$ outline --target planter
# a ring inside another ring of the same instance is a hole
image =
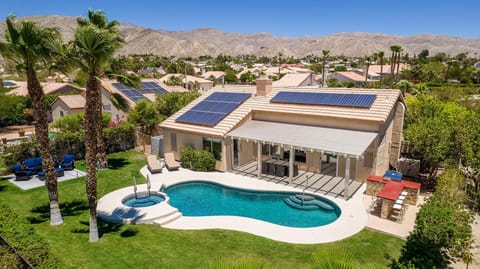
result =
[[[22,130],[18,131],[19,136],[21,137],[25,136],[25,130]]]

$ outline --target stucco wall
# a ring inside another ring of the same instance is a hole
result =
[[[63,111],[63,115],[66,116],[66,115],[70,115],[82,112],[84,112],[84,109],[71,109],[67,106],[62,101],[58,100],[53,104],[52,105],[52,119],[53,121],[57,119],[61,118],[60,111]]]

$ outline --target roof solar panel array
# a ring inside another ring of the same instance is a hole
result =
[[[321,105],[336,106],[347,107],[370,108],[376,98],[376,94],[371,94],[329,93],[303,92],[294,92],[280,91],[272,98],[270,102],[273,103],[301,104],[308,105]]]
[[[237,93],[215,92],[196,105],[176,119],[176,122],[209,126],[211,127],[215,125],[250,97],[252,94],[244,93]]]
[[[141,83],[142,87],[142,88],[141,92],[134,88],[125,85],[120,83],[112,83],[112,85],[130,99],[135,102],[136,102],[142,99],[146,99],[146,98],[143,94],[147,93],[164,94],[168,92],[162,87],[158,84],[154,82],[143,82]]]

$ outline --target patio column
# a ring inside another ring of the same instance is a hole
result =
[[[294,166],[295,154],[293,146],[290,146],[289,163],[289,184],[291,184],[293,180],[294,172]]]
[[[319,173],[322,174],[322,165],[323,153],[324,155],[323,151],[320,151],[320,156],[319,169]]]
[[[262,145],[260,141],[257,141],[257,173],[257,177],[260,178],[261,178],[262,174]]]
[[[349,189],[350,171],[350,158],[347,154],[346,159],[345,171],[344,186],[344,196],[345,200],[348,200],[349,196]]]

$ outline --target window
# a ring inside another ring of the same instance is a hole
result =
[[[103,110],[107,111],[111,111],[111,105],[103,105]]]
[[[173,133],[173,131],[170,135],[171,143],[172,151],[175,151],[176,153],[177,149],[177,140],[176,133]]]
[[[63,117],[64,116],[64,112],[62,111],[60,111],[60,117]]]
[[[218,139],[207,138],[203,138],[203,149],[212,153],[214,156],[216,160],[221,160],[222,156],[222,140]]]

